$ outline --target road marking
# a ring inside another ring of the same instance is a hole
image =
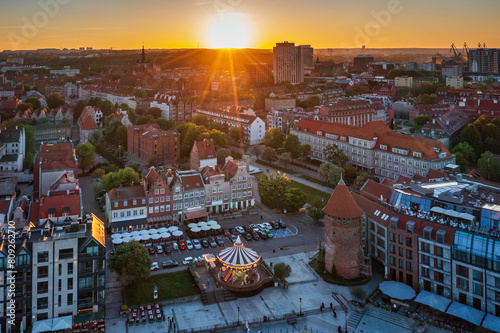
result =
[[[298,228],[297,228],[294,226],[290,224],[287,224],[287,226],[293,227],[295,229],[295,233],[291,232],[294,234],[292,235],[297,235],[298,233]]]

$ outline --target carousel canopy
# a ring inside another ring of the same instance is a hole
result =
[[[112,234],[111,237],[113,239],[118,239],[123,237],[122,234]]]
[[[251,249],[244,247],[239,235],[233,247],[231,247],[224,249],[219,253],[218,258],[222,263],[231,266],[249,266],[259,261],[261,257],[259,256],[257,252]]]

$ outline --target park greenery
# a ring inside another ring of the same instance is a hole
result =
[[[289,277],[291,273],[292,269],[291,269],[290,265],[289,265],[285,263],[276,263],[273,268],[275,278],[280,282],[285,282],[287,277]]]
[[[151,273],[151,267],[152,261],[146,248],[141,244],[135,241],[132,241],[121,245],[117,248],[114,255],[112,255],[108,261],[108,266],[111,271],[115,273],[119,282],[125,287],[145,280],[149,278]]]
[[[263,174],[258,179],[258,188],[261,198],[263,204],[272,209],[277,209],[281,211],[286,210],[293,213],[303,207],[306,201],[306,196],[302,190],[296,187],[292,187],[292,182],[285,174],[281,174],[279,171],[275,174]]]
[[[138,173],[131,167],[126,167],[128,168],[121,169],[115,172],[111,172],[102,176],[102,188],[105,193],[112,189],[120,187],[130,186],[134,184],[138,185],[140,182],[140,178]]]
[[[87,142],[79,143],[75,150],[79,168],[82,169],[83,173],[87,169],[94,163],[95,153],[95,148],[92,144]]]

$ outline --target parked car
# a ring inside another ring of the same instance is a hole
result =
[[[261,239],[266,240],[269,238],[267,233],[263,231],[259,231],[259,235]]]
[[[163,253],[163,249],[161,245],[156,245],[156,251],[158,254],[162,254]]]
[[[226,246],[224,241],[222,237],[223,236],[217,236],[216,239],[217,244],[219,247],[223,247]]]
[[[172,248],[166,245],[163,246],[164,252],[164,253],[170,255],[168,254],[172,254]]]
[[[186,240],[185,243],[188,250],[193,250],[194,248],[193,244],[192,244],[191,240]]]
[[[224,227],[221,229],[224,236],[229,236],[230,234],[229,230],[227,229],[229,228]]]
[[[175,267],[179,265],[177,261],[169,260],[165,260],[167,261],[163,261],[162,266],[164,268],[170,268]]]
[[[207,239],[201,239],[201,244],[203,248],[208,248],[210,245]]]
[[[262,231],[266,229],[266,228],[264,224],[258,224],[257,226],[261,232]]]
[[[213,237],[209,237],[208,239],[210,246],[210,247],[215,248],[217,247],[217,243]]]
[[[195,250],[201,250],[202,248],[202,247],[199,240],[197,239],[193,239],[192,242],[193,245]]]
[[[179,249],[182,250],[186,250],[186,246],[185,242],[179,242]]]
[[[155,251],[153,247],[147,247],[148,250],[150,255],[156,254],[155,253]]]
[[[263,225],[266,229],[271,230],[273,229],[272,225],[270,223],[266,222],[264,223],[263,224]]]
[[[251,241],[252,240],[252,236],[248,233],[244,233],[243,236],[247,241]]]
[[[172,245],[172,246],[174,250],[178,250],[179,248],[179,246],[177,242],[173,242]]]
[[[239,234],[241,234],[245,233],[245,229],[244,228],[240,226],[236,226],[235,229]]]
[[[257,240],[261,239],[260,238],[257,232],[253,231],[251,234],[253,239],[257,241]]]
[[[286,228],[286,223],[284,222],[280,219],[279,222],[281,228]]]
[[[237,240],[237,235],[233,234],[232,233],[229,237],[232,243],[234,244]]]
[[[152,262],[151,269],[151,271],[155,271],[159,269],[159,267],[158,262]]]
[[[185,265],[189,265],[196,262],[197,260],[196,258],[190,257],[186,257],[185,259],[184,257],[183,264]]]
[[[272,224],[273,229],[277,230],[281,228],[280,227],[279,222],[275,221],[274,221],[270,224]]]
[[[272,232],[268,229],[267,228],[264,232],[266,233],[269,238],[273,238],[274,236]]]
[[[250,233],[253,231],[252,227],[248,226],[244,226],[243,229],[244,227],[245,232]]]

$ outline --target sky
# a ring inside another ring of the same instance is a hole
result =
[[[194,48],[198,47],[206,48],[227,46],[257,48],[271,48],[278,41],[289,41],[298,44],[308,44],[315,48],[351,48],[365,45],[369,48],[448,48],[453,42],[461,49],[465,41],[472,47],[476,47],[478,42],[486,43],[487,47],[500,47],[500,0],[269,0],[36,0],[0,0],[0,50],[93,47],[99,49],[141,49],[143,40],[146,48]]]

